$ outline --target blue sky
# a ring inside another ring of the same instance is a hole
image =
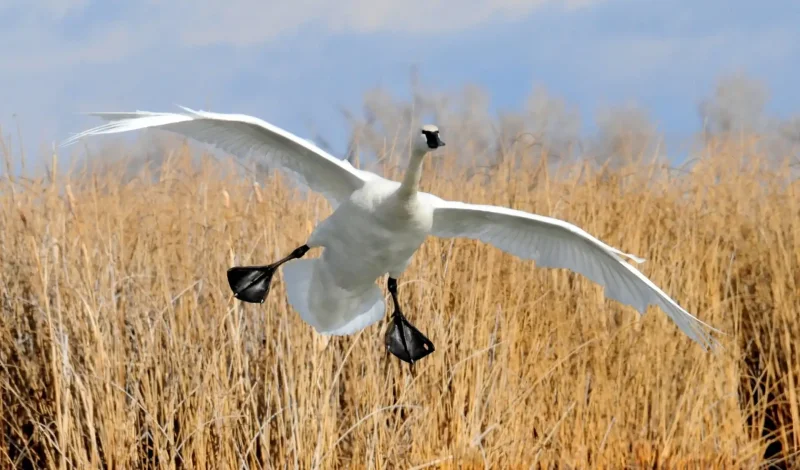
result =
[[[699,129],[698,102],[711,94],[719,76],[742,70],[766,83],[771,93],[770,111],[782,116],[800,114],[800,4],[797,0],[750,1],[738,0],[563,0],[407,0],[403,1],[313,0],[286,2],[246,0],[144,0],[137,2],[114,0],[0,0],[0,39],[4,45],[0,65],[0,122],[4,136],[15,136],[18,121],[31,159],[46,154],[49,145],[98,122],[78,112],[100,110],[174,110],[174,103],[215,111],[253,114],[304,136],[318,130],[341,153],[344,149],[345,125],[338,111],[340,105],[358,111],[363,91],[379,85],[400,94],[408,91],[410,67],[417,66],[424,85],[441,92],[475,83],[489,92],[493,109],[518,109],[536,83],[579,108],[589,131],[598,108],[633,101],[648,109],[660,130],[669,136],[687,135]]]

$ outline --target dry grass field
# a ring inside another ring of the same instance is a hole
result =
[[[435,344],[438,350],[411,370],[382,349],[384,321],[348,338],[318,336],[287,305],[282,277],[277,276],[267,302],[260,306],[234,301],[224,276],[229,266],[271,262],[305,241],[314,224],[331,210],[322,197],[297,191],[282,177],[263,178],[259,185],[233,174],[234,163],[205,157],[194,161],[180,148],[157,169],[143,170],[134,178],[122,179],[122,166],[92,173],[55,167],[40,180],[6,176],[0,184],[0,418],[0,468],[14,468],[755,468],[798,465],[800,414],[797,393],[800,376],[800,185],[788,177],[788,167],[762,166],[743,141],[707,145],[702,159],[684,172],[638,163],[605,171],[579,164],[553,169],[537,163],[504,164],[470,176],[471,161],[451,155],[427,163],[422,188],[447,198],[508,206],[568,220],[622,250],[648,258],[640,269],[691,312],[727,333],[720,355],[705,353],[655,307],[641,318],[634,310],[603,298],[602,289],[570,271],[541,269],[475,241],[428,239],[399,284],[406,314]],[[376,169],[396,178],[405,158],[397,155]]]

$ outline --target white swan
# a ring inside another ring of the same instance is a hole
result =
[[[447,201],[418,190],[423,157],[443,144],[436,126],[423,126],[415,141],[409,164],[401,184],[355,168],[346,161],[335,158],[310,142],[257,118],[245,115],[212,113],[182,108],[184,113],[157,113],[140,111],[125,113],[89,113],[111,122],[75,135],[60,145],[67,146],[86,136],[123,132],[154,127],[174,132],[218,147],[241,158],[255,153],[272,166],[280,167],[313,190],[324,194],[336,210],[317,226],[306,243],[278,262],[264,266],[235,267],[228,270],[228,280],[236,297],[247,302],[263,302],[268,292],[272,275],[283,264],[289,302],[305,321],[322,334],[343,335],[352,334],[378,321],[384,314],[384,298],[375,280],[388,273],[388,288],[394,303],[393,322],[386,335],[386,349],[402,360],[413,363],[434,351],[434,345],[403,316],[397,297],[396,281],[428,235],[477,239],[524,259],[535,260],[538,266],[565,268],[575,271],[604,286],[608,297],[632,306],[643,314],[649,304],[658,305],[688,337],[707,349],[719,345],[709,332],[716,330],[690,314],[623,258],[639,262],[643,260],[609,246],[576,226],[560,220],[501,207]],[[310,248],[324,247],[320,258],[299,260]]]

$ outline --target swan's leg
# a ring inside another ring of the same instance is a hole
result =
[[[310,248],[307,244],[295,249],[291,254],[280,260],[269,265],[261,266],[247,266],[230,268],[227,272],[227,278],[230,286],[236,298],[243,301],[253,303],[263,303],[269,291],[272,277],[279,266],[290,260],[302,258]]]
[[[389,277],[387,285],[388,289],[392,297],[394,305],[394,312],[392,316],[392,323],[386,333],[385,342],[388,351],[400,359],[413,365],[414,362],[419,360],[432,353],[435,349],[433,343],[407,320],[401,311],[397,297],[397,283],[396,279]]]

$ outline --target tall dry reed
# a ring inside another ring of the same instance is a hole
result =
[[[287,304],[280,275],[265,305],[234,302],[224,276],[228,266],[274,261],[305,241],[313,226],[331,210],[321,197],[299,192],[277,176],[256,185],[232,175],[232,164],[206,159],[195,165],[184,151],[165,161],[156,176],[145,169],[133,179],[122,179],[122,169],[89,174],[52,169],[44,179],[7,178],[0,185],[0,299],[0,466],[27,468],[481,468],[485,467],[596,468],[750,468],[797,461],[800,311],[800,192],[785,170],[740,163],[746,152],[732,143],[706,148],[708,156],[684,173],[641,164],[607,171],[579,165],[555,169],[508,160],[492,169],[467,175],[470,164],[451,156],[428,164],[422,187],[443,197],[514,207],[571,221],[620,249],[648,258],[641,269],[689,310],[727,333],[722,354],[713,357],[691,342],[655,307],[644,316],[603,297],[601,288],[568,271],[542,269],[474,241],[429,239],[399,282],[407,316],[436,343],[437,351],[417,365],[415,372],[383,352],[384,321],[352,337],[327,339],[314,333]],[[404,159],[398,155],[379,169],[395,177]]]

